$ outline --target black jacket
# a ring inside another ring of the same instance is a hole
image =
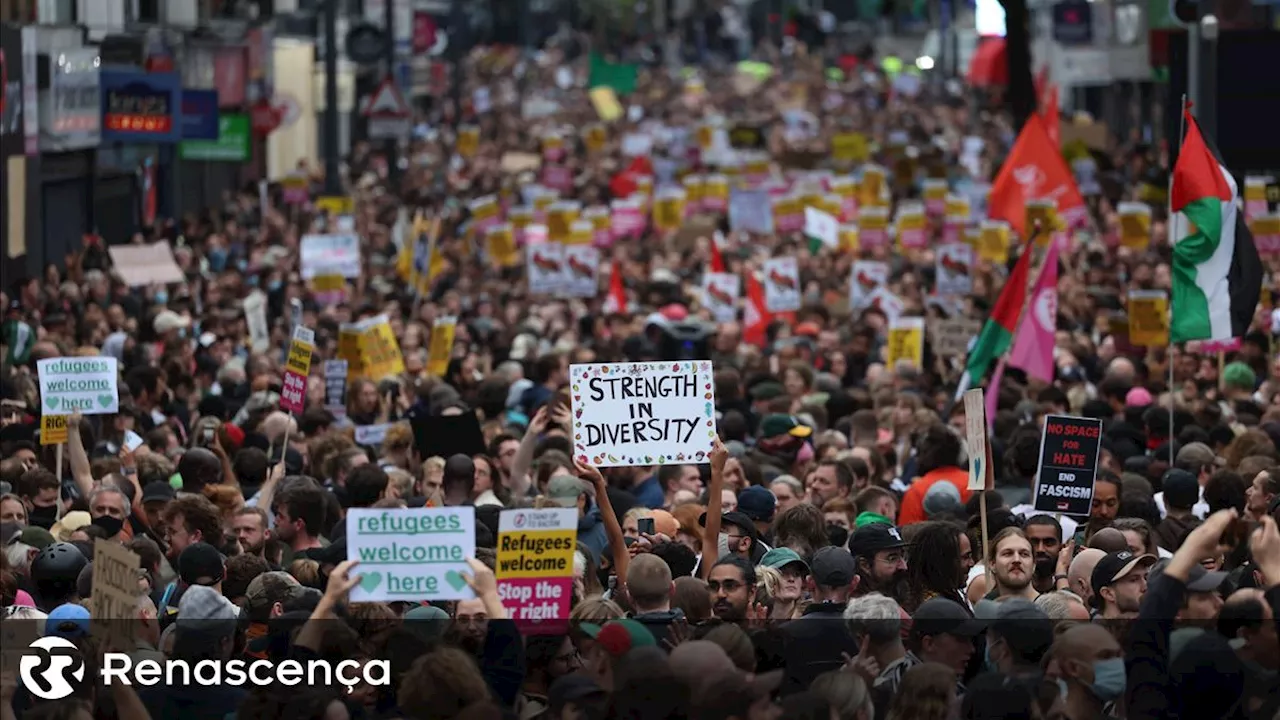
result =
[[[784,695],[804,691],[820,673],[841,668],[844,663],[843,655],[856,656],[859,650],[857,641],[847,632],[843,618],[846,603],[815,603],[807,608],[802,617],[786,623],[780,628],[784,638],[783,655],[785,662],[785,673],[781,691]]]

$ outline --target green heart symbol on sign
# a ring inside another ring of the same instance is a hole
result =
[[[366,592],[371,593],[378,588],[383,578],[382,572],[373,572],[371,573],[364,573],[361,578],[360,583],[361,588]]]
[[[108,408],[112,405],[115,400],[114,396],[108,395],[99,395],[97,399],[102,408]]]
[[[55,397],[45,398],[45,405],[51,410],[57,410],[60,404],[59,398]]]
[[[460,591],[467,586],[467,582],[460,572],[453,570],[451,570],[445,573],[445,581],[456,591]]]

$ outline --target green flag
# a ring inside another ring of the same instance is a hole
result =
[[[605,86],[610,87],[620,96],[631,94],[635,91],[637,80],[637,66],[633,64],[611,63],[602,56],[593,52],[590,57],[590,70],[588,87],[593,88]]]

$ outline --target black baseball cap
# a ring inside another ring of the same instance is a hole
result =
[[[726,512],[722,514],[722,529],[724,525],[732,525],[741,529],[753,539],[757,539],[758,535],[754,521],[744,513],[739,511]],[[707,513],[703,512],[699,518],[699,526],[706,527]]]
[[[853,556],[843,548],[828,546],[820,549],[815,553],[809,565],[812,577],[816,585],[828,588],[836,588],[845,587],[851,584],[856,576],[857,566]]]
[[[1091,584],[1094,594],[1099,593],[1100,589],[1110,585],[1127,575],[1141,564],[1152,565],[1158,560],[1155,556],[1148,554],[1136,554],[1126,550],[1110,553],[1100,559],[1095,567],[1091,576]]]
[[[215,585],[223,579],[225,571],[225,559],[221,553],[209,543],[198,542],[189,546],[182,551],[178,559],[178,569],[181,580],[188,585]]]
[[[855,557],[871,556],[881,551],[905,547],[906,543],[895,526],[885,523],[870,523],[857,527],[848,541],[849,552]]]
[[[166,481],[156,481],[147,484],[143,489],[143,503],[158,502],[168,502],[174,500],[176,496],[176,492],[170,483]]]
[[[912,618],[911,634],[917,638],[946,634],[963,637],[971,638],[985,631],[988,622],[973,617],[968,610],[955,601],[940,597],[927,600],[918,607]]]

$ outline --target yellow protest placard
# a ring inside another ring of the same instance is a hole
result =
[[[488,195],[472,201],[469,205],[473,224],[484,225],[497,216],[499,212],[499,206],[496,196],[492,195]]]
[[[553,191],[548,190],[534,195],[532,205],[535,213],[546,212],[558,199],[558,194]]]
[[[622,117],[625,112],[613,88],[606,86],[590,89],[589,94],[591,102],[601,120],[611,123]]]
[[[832,153],[836,161],[845,164],[852,164],[866,161],[869,155],[869,148],[867,138],[863,133],[853,132],[835,134],[832,139]]]
[[[496,266],[506,268],[517,266],[520,260],[520,253],[515,241],[513,226],[508,223],[502,223],[490,227],[486,234],[486,247],[489,258]]]
[[[41,445],[55,445],[67,442],[69,434],[69,417],[64,415],[46,415],[42,415],[40,438]]]
[[[1169,320],[1168,295],[1162,290],[1133,290],[1128,293],[1128,324],[1129,340],[1132,345],[1142,347],[1166,347],[1169,342]]]
[[[547,217],[548,239],[553,242],[565,242],[569,240],[572,224],[578,220],[581,207],[577,202],[554,202],[547,210]]]
[[[598,234],[611,230],[612,220],[610,209],[602,206],[585,209],[582,214],[582,219],[591,223],[594,233]]]
[[[695,207],[699,205],[704,195],[704,187],[705,181],[702,175],[692,174],[683,178],[682,185],[685,191],[687,202]]]
[[[533,207],[527,206],[519,206],[510,209],[507,216],[507,220],[515,231],[520,231],[534,222],[534,211]]]
[[[715,127],[708,123],[703,123],[697,126],[697,141],[699,148],[703,151],[709,151],[713,146],[715,134]]]
[[[338,345],[338,357],[348,361],[348,377],[351,381],[359,377],[367,377],[376,381],[403,373],[405,369],[403,358],[389,319],[385,314],[357,322],[340,325]]]
[[[427,372],[436,377],[444,377],[447,372],[452,353],[456,328],[456,317],[443,317],[437,319],[433,325],[430,335],[428,350]]]
[[[854,225],[841,225],[839,235],[839,253],[856,254],[859,250],[858,228]]]
[[[480,135],[479,127],[473,126],[462,126],[458,131],[456,146],[456,150],[459,155],[464,158],[470,158],[474,156],[478,150]]]
[[[1120,226],[1120,242],[1122,246],[1136,250],[1144,251],[1150,246],[1151,226],[1151,208],[1144,203],[1122,202],[1117,207]]]
[[[745,173],[748,175],[767,175],[770,170],[770,158],[766,155],[754,154],[746,159],[744,166]]]
[[[916,368],[921,368],[923,364],[923,345],[925,324],[923,317],[899,317],[891,322],[888,331],[886,353],[886,362],[890,368],[895,367],[899,361],[908,361]]]
[[[774,198],[772,202],[772,208],[775,228],[788,226],[788,221],[783,218],[795,218],[803,215],[804,209],[803,201],[797,196],[788,195]]]
[[[979,258],[1002,266],[1008,262],[1010,229],[1007,223],[1000,221],[983,221],[978,238],[977,250]]]
[[[564,244],[569,245],[591,245],[594,237],[594,224],[589,220],[578,219],[571,224],[568,237]]]
[[[607,131],[603,125],[597,123],[593,123],[584,129],[583,136],[584,146],[589,153],[597,153],[603,150],[607,144],[608,136]]]
[[[313,292],[318,293],[330,293],[343,291],[346,287],[346,278],[339,274],[321,274],[313,277],[310,284]]]
[[[678,230],[683,223],[685,200],[683,193],[665,193],[654,200],[653,221],[656,228],[663,232]]]
[[[864,169],[860,185],[859,198],[860,204],[866,206],[882,206],[887,204],[883,198],[886,176],[884,168],[877,166],[869,166]]]
[[[945,223],[953,225],[962,225],[968,222],[971,214],[970,203],[967,197],[956,195],[949,195],[945,197],[944,215]]]
[[[1060,228],[1056,205],[1053,200],[1028,200],[1025,206],[1025,226],[1028,236],[1034,232],[1038,222],[1040,229],[1040,234],[1037,238],[1037,244],[1041,246],[1047,246],[1052,233]]]
[[[554,157],[564,152],[564,141],[562,136],[558,133],[549,133],[542,136],[541,141],[541,145],[544,157]]]
[[[352,198],[348,196],[320,196],[315,201],[316,209],[326,212],[331,216],[336,217],[342,215],[351,215],[354,211],[354,202]]]
[[[704,205],[713,205],[718,208],[728,207],[730,192],[729,178],[724,174],[706,175],[702,188],[702,196]]]
[[[945,210],[945,203],[948,192],[948,185],[946,180],[929,178],[922,181],[922,194],[927,207],[934,203]]]

